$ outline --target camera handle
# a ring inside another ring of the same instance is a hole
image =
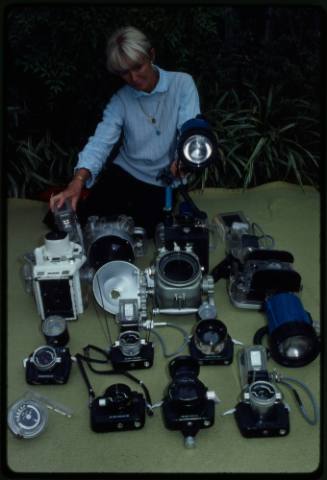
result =
[[[212,269],[211,274],[214,280],[214,283],[217,283],[221,278],[226,279],[228,278],[230,273],[233,256],[229,253],[225,258]]]

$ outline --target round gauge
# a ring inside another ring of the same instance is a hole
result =
[[[35,400],[30,400],[24,399],[16,402],[9,408],[7,420],[9,428],[15,436],[22,438],[33,438],[39,435],[46,427],[48,419],[48,412],[46,408],[42,403]]]
[[[33,354],[31,360],[39,370],[49,370],[53,368],[56,363],[56,359],[57,357],[55,349],[51,346],[47,345],[48,346],[42,346],[36,349]]]

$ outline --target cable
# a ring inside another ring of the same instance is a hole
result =
[[[181,346],[175,352],[167,354],[166,345],[163,339],[160,334],[153,329],[152,328],[152,332],[158,339],[162,348],[163,354],[165,358],[169,358],[173,356],[177,355],[183,351],[186,346],[189,342],[189,338],[188,334],[183,328],[172,323],[166,322],[162,325],[156,325],[159,326],[166,326],[177,329],[178,330],[183,334],[184,340]]]
[[[319,417],[319,408],[317,402],[314,397],[313,394],[306,384],[292,377],[278,377],[277,382],[281,383],[290,388],[293,393],[302,415],[307,422],[311,425],[316,425],[318,421]],[[312,405],[313,409],[313,419],[310,418],[308,414],[298,393],[293,386],[287,382],[292,382],[299,386],[303,388],[303,389],[307,394]]]

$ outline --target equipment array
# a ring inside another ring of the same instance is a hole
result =
[[[134,225],[133,219],[123,215],[113,219],[91,216],[82,230],[73,211],[68,203],[54,213],[57,229],[46,234],[44,244],[25,256],[23,271],[27,290],[33,294],[41,321],[45,344],[35,349],[24,361],[26,382],[31,385],[59,385],[68,382],[73,363],[77,364],[89,393],[90,423],[93,432],[107,432],[143,429],[147,416],[152,416],[156,408],[161,409],[166,429],[181,431],[186,447],[193,447],[198,431],[214,426],[216,405],[220,399],[199,378],[201,366],[213,368],[231,365],[237,347],[241,395],[236,407],[222,414],[233,414],[241,434],[246,437],[286,436],[290,432],[289,409],[277,384],[291,388],[304,419],[314,426],[318,420],[318,405],[305,383],[267,369],[270,355],[278,364],[289,367],[300,367],[314,360],[321,350],[319,336],[309,313],[303,309],[299,294],[302,288],[300,275],[293,269],[294,257],[288,252],[274,249],[274,239],[247,219],[241,211],[218,214],[210,226],[207,216],[182,201],[178,215],[167,214],[165,221],[157,226],[155,241],[155,258],[150,266],[142,270],[135,265],[135,260],[147,254],[148,242],[144,230]],[[71,354],[67,345],[69,341],[68,324],[84,312],[87,296],[92,297],[108,326],[114,317],[119,336],[106,350],[90,344],[83,348],[83,353]],[[246,346],[232,339],[225,324],[217,316],[215,301],[215,282],[226,281],[228,295],[235,308],[264,311],[268,324],[255,333],[252,345]],[[43,431],[47,423],[47,407],[70,416],[71,411],[47,398],[30,392],[11,406],[8,413],[8,427],[18,438],[34,438]],[[173,357],[168,366],[171,379],[160,402],[153,403],[148,388],[131,371],[151,368],[154,362],[154,335],[167,358]],[[85,367],[94,373],[120,374],[137,384],[141,391],[134,391],[125,383],[112,383],[100,396],[96,396]],[[213,229],[225,243],[226,258],[209,273],[210,236]],[[174,328],[184,339],[178,351],[168,354],[165,343],[159,332],[160,328]],[[313,407],[313,418],[309,417],[294,384],[306,392]],[[192,315],[197,318],[191,334],[180,325],[179,315]],[[176,323],[156,320],[161,314],[174,318]],[[95,369],[94,364],[111,365],[111,370]],[[268,335],[268,348],[262,345],[264,335]],[[188,355],[180,354],[188,347]]]

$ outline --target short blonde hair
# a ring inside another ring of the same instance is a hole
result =
[[[108,40],[106,49],[107,61],[107,68],[111,73],[119,74],[130,67],[131,64],[136,64],[140,61],[140,57],[143,56],[150,58],[150,54],[151,44],[147,37],[139,30],[132,26],[128,26],[119,29],[112,34]]]

